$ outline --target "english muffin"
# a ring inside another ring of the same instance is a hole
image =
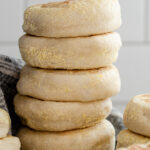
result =
[[[121,46],[121,41],[120,37],[118,33],[109,33],[107,34],[87,37],[67,38],[50,38],[38,37],[27,35],[22,36],[19,41],[19,45],[21,54],[25,62],[31,66],[36,67],[50,69],[90,69],[102,67],[107,66],[113,63],[117,60],[118,54],[118,52]]]
[[[0,138],[0,150],[20,150],[21,146],[19,138],[15,137],[10,136],[3,138]]]
[[[64,132],[40,132],[36,131],[26,128],[21,129],[18,135],[21,141],[22,146],[22,150],[35,150],[33,149],[40,150],[71,150],[114,150],[115,146],[115,132],[113,126],[109,122],[105,120],[95,126],[88,128],[87,128],[80,130],[76,130]]]
[[[117,148],[126,147],[130,146],[134,144],[148,144],[146,143],[150,142],[150,138],[137,134],[130,131],[126,129],[122,131],[121,131],[118,136],[117,139]]]
[[[10,129],[10,125],[11,123],[9,115],[6,111],[0,108],[0,138],[6,137]]]
[[[17,85],[18,92],[22,95],[24,95],[32,97],[43,100],[52,101],[76,101],[85,102],[105,99],[112,96],[116,95],[120,90],[120,79],[118,71],[113,65],[106,67],[93,70],[77,70],[73,71],[65,70],[50,70],[35,68],[33,68],[29,66],[25,66],[22,70],[19,81]]]
[[[26,33],[33,35],[47,37],[71,37],[86,36],[111,32],[119,28],[121,24],[121,17],[120,6],[118,0],[67,0],[63,2],[55,2],[46,4],[36,5],[30,7],[25,11],[23,28]]]
[[[47,101],[43,101],[25,96],[17,95],[14,100],[15,110],[18,115],[22,118],[24,124],[28,126],[33,129],[43,131],[61,131],[77,129],[84,128],[95,125],[104,119],[110,114],[112,106],[111,100],[109,99],[104,100],[100,101],[86,102],[87,103],[77,102],[63,102]]]
[[[150,94],[141,94],[143,95],[138,95],[132,98],[132,99],[128,104],[125,110],[124,115],[124,123],[127,128],[132,131],[139,134],[150,137]]]

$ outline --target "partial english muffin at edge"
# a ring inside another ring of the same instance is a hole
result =
[[[117,148],[126,147],[130,146],[134,144],[145,144],[149,142],[150,142],[150,138],[137,134],[126,129],[127,130],[122,130],[119,134],[117,138]]]
[[[125,126],[130,130],[136,133],[146,136],[150,137],[150,94],[140,94],[142,95],[138,95],[132,98],[132,100],[128,103],[124,113],[124,118],[123,116]]]

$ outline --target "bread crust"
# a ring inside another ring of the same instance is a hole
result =
[[[149,150],[150,148],[150,143],[146,144],[136,144],[131,146],[127,148],[120,148],[116,150]]]
[[[127,129],[123,130],[119,133],[119,134],[117,138],[117,148],[126,147],[130,146],[134,144],[148,144],[146,143],[150,142],[150,138],[140,135],[130,131]]]
[[[11,136],[7,136],[9,137],[1,138],[0,141],[0,150],[20,150],[21,146],[19,138]]]
[[[110,99],[108,99],[100,101],[89,102],[85,103],[77,102],[61,102],[47,101],[43,101],[36,99],[24,96],[17,95],[14,100],[15,110],[18,115],[23,119],[23,123],[33,129],[41,131],[63,131],[77,129],[85,128],[91,126],[92,126],[98,123],[104,119],[110,114],[112,107],[112,103]]]
[[[136,133],[146,136],[150,137],[150,94],[141,94],[143,95],[138,95],[132,98],[130,102],[128,104],[125,110],[124,115],[124,123],[127,128]]]
[[[118,52],[121,46],[121,42],[120,35],[117,33],[109,33],[107,34],[87,37],[67,38],[52,38],[36,37],[28,35],[25,35],[20,38],[19,43],[20,50],[22,57],[25,61],[28,64],[34,67],[53,69],[90,69],[102,67],[107,66],[113,63],[117,60],[118,54]]]
[[[25,95],[33,97],[38,99],[50,101],[77,101],[84,102],[100,100],[116,95],[120,90],[120,79],[118,71],[113,65],[106,67],[93,70],[86,70],[82,71],[76,70],[72,71],[66,70],[47,70],[43,69],[33,68],[29,66],[25,66],[22,70],[20,77],[20,79],[17,85],[18,92],[22,95]]]
[[[25,11],[23,28],[26,33],[33,35],[47,37],[72,37],[85,36],[101,34],[111,32],[119,28],[121,24],[121,17],[120,6],[118,0],[87,0],[67,0],[69,1],[55,3],[51,3],[42,5],[35,5],[30,7]]]
[[[6,111],[0,108],[0,138],[2,138],[6,137],[10,129],[10,125],[11,123],[9,115]]]
[[[113,126],[109,122],[105,120],[95,126],[88,128],[87,128],[80,130],[76,130],[64,132],[41,132],[35,131],[25,128],[20,130],[19,134],[18,135],[21,141],[22,146],[22,150],[35,150],[33,149],[40,150],[66,150],[76,150],[114,150],[115,146],[115,134]]]

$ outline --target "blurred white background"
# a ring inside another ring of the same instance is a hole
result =
[[[118,60],[116,64],[120,72],[122,83],[122,87],[121,91],[119,95],[113,98],[114,107],[118,107],[122,112],[127,102],[134,96],[138,94],[150,92],[150,66],[149,68],[150,62],[150,0],[120,0],[122,11],[123,25],[119,31],[121,34],[123,41],[123,46],[120,51],[120,55]],[[52,0],[5,0],[1,0],[0,3],[0,54],[3,54],[18,58],[21,58],[19,52],[17,42],[19,37],[23,34],[22,30],[23,16],[23,12],[25,8],[33,4],[48,2]],[[54,2],[59,0],[53,0]]]

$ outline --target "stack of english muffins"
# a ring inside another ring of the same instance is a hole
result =
[[[11,123],[9,115],[6,111],[0,108],[0,150],[20,150],[20,142],[18,138],[16,137],[11,136],[8,134],[10,129],[10,125]]]
[[[141,94],[143,95],[138,95],[132,98],[130,102],[128,104],[125,110],[124,115],[124,123],[125,125],[128,129],[121,131],[119,135],[118,136],[118,146],[116,147],[125,147],[129,146],[133,144],[145,144],[149,142],[150,142],[150,94]]]
[[[14,98],[15,110],[22,120],[23,124],[30,128],[22,128],[18,134],[22,144],[22,150],[97,150],[113,150],[115,146],[115,134],[114,129],[110,122],[105,120],[110,113],[112,108],[110,97],[116,95],[120,90],[120,79],[118,71],[116,67],[112,65],[116,60],[118,56],[118,52],[121,46],[121,41],[119,33],[112,32],[121,26],[121,19],[120,6],[118,0],[69,0],[62,2],[52,3],[30,6],[25,12],[23,29],[27,34],[21,37],[19,41],[19,45],[22,57],[27,64],[22,70],[17,87],[19,94]]]

